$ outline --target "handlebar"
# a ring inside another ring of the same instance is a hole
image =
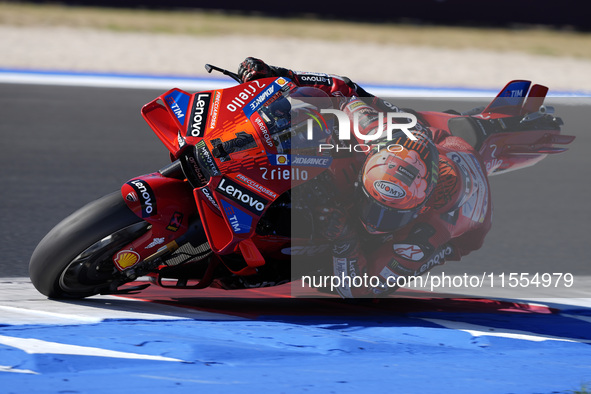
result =
[[[240,83],[242,83],[242,81],[240,77],[235,73],[210,64],[205,64],[205,68],[208,73],[210,73],[215,70],[216,71],[223,73],[221,74],[227,75],[234,79],[236,81]]]

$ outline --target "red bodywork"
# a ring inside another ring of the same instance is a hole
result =
[[[479,152],[486,166],[488,176],[524,168],[534,165],[550,154],[565,152],[566,148],[554,146],[568,144],[574,140],[575,136],[562,135],[558,127],[545,128],[533,127],[528,131],[526,122],[524,127],[518,131],[508,127],[507,132],[498,132],[489,136],[479,148]],[[471,118],[489,121],[500,120],[501,124],[503,119],[514,119],[523,120],[526,115],[536,114],[543,116],[544,109],[543,104],[548,91],[547,87],[537,84],[530,86],[532,82],[521,80],[516,80],[508,83],[491,103],[479,113],[470,116]],[[465,118],[465,116],[434,112],[423,112],[421,113],[432,127],[450,131],[454,135],[454,131],[450,126],[450,120],[456,118]]]
[[[269,131],[254,108],[267,96],[280,90],[294,88],[293,83],[285,78],[265,78],[225,89],[207,91],[190,94],[178,89],[172,89],[144,106],[140,113],[167,148],[173,161],[177,159],[185,146],[196,146],[200,157],[207,165],[210,176],[206,186],[194,188],[186,181],[169,178],[157,173],[140,176],[129,181],[121,189],[122,195],[131,210],[152,225],[146,234],[121,249],[114,259],[116,266],[123,270],[152,255],[162,246],[174,241],[187,232],[190,220],[198,217],[202,222],[210,247],[215,254],[222,255],[239,252],[249,265],[235,274],[244,275],[254,274],[255,268],[265,263],[264,256],[276,254],[283,248],[292,246],[290,237],[262,236],[255,233],[257,223],[269,206],[285,192],[326,170],[326,166],[298,167],[287,162],[270,140]],[[559,130],[533,130],[529,131],[500,133],[491,136],[480,148],[489,175],[534,164],[548,154],[565,150],[552,145],[569,143],[574,137],[561,136]],[[509,106],[499,105],[498,99],[512,86],[510,82],[487,109],[474,116],[488,119],[520,116],[537,110],[543,102],[547,89],[538,85],[531,88],[529,97]],[[345,190],[356,177],[358,169],[350,159],[334,159],[330,170],[343,175],[338,178],[337,186]],[[434,112],[420,112],[421,116],[434,128],[448,130],[449,121],[462,115]],[[221,144],[241,137],[245,143],[225,157],[214,157],[212,152]]]
[[[262,239],[255,234],[256,225],[266,208],[282,194],[299,182],[291,176],[299,170],[288,163],[282,164],[272,143],[266,143],[269,139],[268,131],[256,111],[248,118],[244,108],[270,88],[274,92],[294,86],[289,80],[281,78],[269,78],[255,81],[227,89],[202,92],[190,94],[175,88],[142,107],[142,115],[167,148],[172,158],[177,159],[180,151],[187,145],[197,146],[214,169],[206,187],[192,189],[188,183],[153,174],[138,177],[121,187],[124,199],[133,190],[130,184],[138,180],[148,183],[159,211],[157,215],[146,217],[145,212],[143,218],[152,225],[151,231],[122,250],[132,250],[139,254],[139,261],[151,255],[154,251],[145,248],[155,239],[164,237],[164,242],[169,242],[183,235],[187,228],[184,222],[177,230],[171,231],[168,225],[175,213],[182,213],[184,221],[197,213],[203,223],[208,242],[213,252],[221,255],[240,252],[248,263],[248,268],[237,273],[242,274],[253,274],[254,269],[265,262],[257,244],[264,248],[269,245],[269,239]],[[212,152],[219,144],[244,135],[251,141],[224,159],[214,158]],[[242,188],[248,191],[254,198],[240,205],[221,191],[228,190],[228,186],[234,190]],[[141,217],[143,201],[127,201],[128,206]],[[264,180],[262,167],[281,175],[280,179]],[[289,245],[289,238],[273,238],[271,244]],[[306,168],[311,178],[325,168]],[[276,165],[270,166],[268,155],[274,155]],[[179,105],[179,101],[185,101],[185,105]]]

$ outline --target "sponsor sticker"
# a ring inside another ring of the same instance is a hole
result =
[[[136,252],[131,250],[125,250],[118,252],[116,256],[113,260],[117,267],[122,270],[130,267],[136,264],[141,259],[140,255]]]
[[[211,153],[207,147],[205,141],[200,141],[196,146],[196,150],[198,157],[198,161],[201,167],[202,168],[206,169],[210,176],[217,176],[221,174],[221,173],[217,166]]]
[[[203,137],[205,127],[207,123],[208,111],[210,102],[211,94],[209,93],[196,93],[194,98],[192,111],[188,128],[187,133],[187,137]]]
[[[136,193],[135,192],[131,192],[126,195],[126,200],[132,202],[136,202],[138,201],[138,197]]]
[[[215,190],[228,197],[249,211],[257,215],[261,215],[268,203],[266,199],[253,194],[249,190],[235,182],[231,181],[229,178],[223,177]]]
[[[261,117],[257,115],[253,116],[254,123],[258,128],[261,136],[265,144],[270,148],[274,148],[274,144],[273,140],[270,135],[269,131]]]
[[[234,112],[243,107],[251,98],[255,96],[257,90],[267,85],[258,80],[254,80],[236,94],[234,98],[226,105],[226,109],[230,111],[230,112]]]
[[[176,90],[163,97],[167,105],[174,114],[181,124],[184,125],[189,104],[190,96],[183,92]]]
[[[179,148],[183,148],[186,144],[186,140],[184,138],[180,133],[180,131],[179,131],[177,136],[177,140],[179,147]]]
[[[281,90],[288,82],[288,80],[284,78],[278,78],[267,87],[255,96],[243,109],[244,113],[248,119],[250,118],[254,112],[255,112],[269,99],[279,93],[280,94]]]
[[[268,154],[267,156],[270,164],[273,165],[290,165],[290,155],[284,154]]]
[[[424,253],[421,248],[417,245],[407,244],[394,244],[393,247],[394,252],[399,256],[412,261],[421,261],[424,257]]]
[[[332,162],[332,157],[305,156],[300,155],[296,156],[291,156],[292,160],[291,164],[294,166],[319,167],[323,167],[325,168],[330,166]]]
[[[234,233],[239,234],[249,233],[251,229],[252,217],[238,208],[223,200],[221,200],[222,207],[225,214],[227,218],[231,228]]]
[[[179,212],[175,212],[172,216],[166,229],[170,231],[175,232],[179,230],[182,224],[183,217],[184,215],[183,214]]]
[[[406,192],[400,186],[388,181],[380,180],[374,181],[374,187],[380,194],[386,198],[391,199],[400,199],[406,196]]]
[[[152,242],[145,247],[145,249],[150,249],[154,247],[164,243],[165,239],[164,237],[160,237],[158,238],[154,238]]]
[[[428,271],[437,265],[441,265],[445,263],[445,258],[453,253],[453,249],[449,246],[445,246],[440,249],[433,255],[431,259],[422,265],[419,269],[414,272],[414,275],[421,275]]]
[[[489,106],[489,108],[494,108],[502,106],[508,106],[521,105],[521,104],[529,89],[531,82],[527,81],[514,81],[508,85],[505,90],[498,95]]]
[[[236,180],[244,184],[251,189],[257,192],[267,196],[273,199],[275,199],[278,197],[276,193],[264,186],[258,183],[253,180],[242,174],[237,174],[235,177]]]
[[[304,180],[304,181],[309,179],[309,175],[307,170],[296,167],[278,168],[259,167],[259,169],[261,172],[261,177],[265,180],[285,180],[283,181],[292,180],[297,181]]]
[[[207,187],[204,187],[200,189],[201,192],[212,205],[219,211],[220,209],[212,194],[211,190]]]
[[[286,79],[282,77],[280,77],[276,79],[275,82],[281,87],[285,86],[289,81]]]
[[[202,169],[198,162],[198,160],[192,152],[187,152],[182,158],[187,166],[190,166],[191,171],[188,171],[186,175],[188,179],[192,185],[196,185],[196,187],[200,187],[206,185],[209,181],[209,179]]]
[[[412,166],[406,166],[398,165],[395,176],[398,179],[408,186],[410,186],[414,181],[419,173],[419,171],[416,167]]]
[[[211,108],[209,122],[208,127],[209,129],[213,129],[216,127],[219,114],[220,104],[222,95],[222,91],[214,91],[213,94],[213,103]]]
[[[148,183],[140,179],[136,179],[131,181],[126,184],[130,185],[134,189],[137,196],[141,204],[142,213],[142,217],[145,218],[153,216],[157,214],[156,198],[151,188]]]
[[[297,75],[297,79],[299,80],[300,85],[317,85],[332,86],[332,78],[324,75],[308,74],[302,75]]]
[[[388,263],[387,267],[392,271],[397,274],[401,276],[407,276],[412,274],[413,272],[411,269],[404,266],[400,264],[397,260],[393,259]]]

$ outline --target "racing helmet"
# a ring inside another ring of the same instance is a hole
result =
[[[365,161],[361,172],[357,190],[357,205],[359,218],[368,232],[373,234],[393,232],[405,226],[417,217],[429,199],[436,185],[438,177],[439,152],[429,136],[423,133],[416,133],[417,140],[411,140],[402,131],[394,134],[392,139],[375,147],[368,155]]]

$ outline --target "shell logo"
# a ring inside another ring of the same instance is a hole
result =
[[[276,80],[276,81],[280,86],[284,86],[287,82],[288,81],[281,77]]]
[[[288,159],[286,155],[277,155],[276,158],[277,164],[280,165],[286,165],[288,163]]]
[[[125,269],[137,263],[140,259],[140,255],[136,252],[129,250],[124,250],[119,252],[118,252],[116,256],[113,261],[119,269]]]

